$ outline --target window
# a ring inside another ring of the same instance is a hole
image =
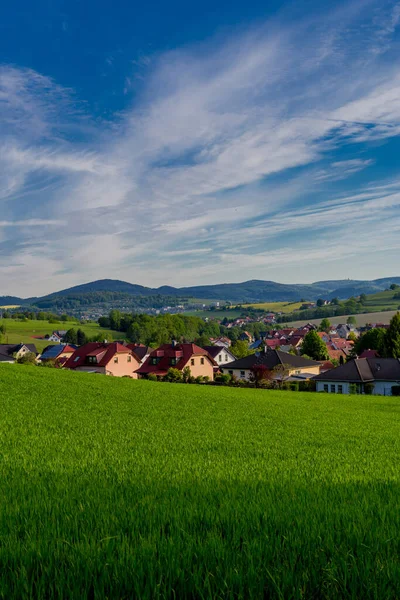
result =
[[[228,362],[228,356],[229,355],[225,354],[225,362]]]
[[[152,357],[151,360],[151,364],[153,365],[157,365],[158,361],[157,357]]]
[[[328,384],[324,384],[324,392],[328,392],[329,390]]]
[[[76,362],[80,360],[80,358],[78,355],[74,360],[74,362]]]
[[[177,360],[176,357],[171,357],[170,362],[171,365],[174,366],[177,364]]]
[[[240,376],[241,378],[245,378],[245,371],[240,371]]]
[[[222,357],[221,353],[218,357],[218,361],[221,362],[222,361]]]
[[[195,364],[195,360],[193,357],[191,360],[191,365],[193,366]]]
[[[132,359],[131,355],[128,355],[127,362],[131,362],[131,358]]]
[[[335,384],[331,384],[330,389],[331,393],[335,393],[336,391],[336,389]]]
[[[338,392],[339,394],[343,394],[343,385],[340,385],[339,383],[338,388]]]
[[[231,375],[233,375],[233,370],[229,370],[228,373]]]
[[[118,363],[118,357],[116,357],[118,356],[114,357],[114,363]]]
[[[202,366],[203,364],[204,366],[204,360],[203,356],[200,360]]]
[[[301,370],[296,370],[295,373],[297,375],[301,374]]]

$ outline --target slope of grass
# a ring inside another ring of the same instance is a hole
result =
[[[89,323],[82,325],[74,321],[68,322],[62,322],[51,324],[47,321],[39,320],[28,320],[24,321],[12,319],[2,319],[0,323],[5,326],[6,332],[3,336],[3,343],[17,344],[20,343],[34,343],[39,353],[45,347],[51,344],[46,340],[41,340],[36,337],[43,337],[47,334],[51,335],[54,330],[67,330],[71,328],[82,329],[89,337],[93,337],[99,333],[101,333],[115,340],[120,339],[124,335],[118,332],[101,328],[97,323]]]
[[[393,296],[400,291],[400,289],[393,291],[393,290],[381,292],[374,294],[368,295],[365,304],[365,308],[374,311],[380,311],[389,309],[392,310],[396,310],[400,305],[400,298],[394,299]]]
[[[346,323],[349,316],[354,316],[356,320],[356,324],[359,326],[364,326],[371,323],[378,323],[389,324],[392,317],[396,314],[397,310],[393,311],[373,312],[365,313],[361,313],[354,315],[346,315],[331,317],[327,317],[332,324],[337,325],[341,323]],[[319,325],[323,319],[319,318],[320,319],[313,319],[293,321],[287,324],[286,323],[279,325],[282,327],[299,327],[308,323]]]
[[[294,302],[290,303],[286,302],[267,302],[263,303],[244,304],[242,308],[253,308],[272,312],[289,313],[299,309],[305,302]]]
[[[0,365],[0,598],[47,598],[296,598],[400,598],[399,512],[400,401],[394,398],[354,397],[151,383],[13,365]]]

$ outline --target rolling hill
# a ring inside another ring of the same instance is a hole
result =
[[[123,281],[109,279],[99,280],[65,289],[39,298],[35,297],[23,299],[12,296],[0,297],[0,304],[10,304],[10,297],[13,304],[30,305],[43,304],[43,301],[53,301],[65,297],[74,297],[106,292],[136,297],[161,296],[218,300],[224,300],[236,303],[283,301],[298,301],[302,299],[313,300],[320,298],[330,299],[336,297],[344,299],[364,293],[369,294],[378,293],[384,291],[393,283],[400,285],[400,276],[369,281],[365,280],[336,280],[320,281],[310,284],[283,284],[272,281],[252,280],[240,283],[229,283],[178,288],[170,286],[162,286],[158,288],[151,288]]]

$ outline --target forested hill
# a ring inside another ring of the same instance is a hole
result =
[[[336,297],[344,299],[364,293],[369,294],[385,290],[392,284],[400,284],[400,276],[369,281],[365,280],[339,280],[321,281],[310,284],[283,284],[271,281],[253,280],[240,283],[231,283],[177,288],[170,286],[164,286],[157,288],[151,288],[123,281],[108,279],[100,280],[76,286],[39,298],[27,298],[23,299],[10,296],[0,297],[0,305],[13,304],[29,304],[50,308],[55,304],[63,304],[62,298],[81,298],[84,305],[90,297],[99,299],[103,295],[123,294],[127,297],[133,297],[149,298],[144,304],[151,303],[154,297],[162,301],[165,296],[165,303],[174,298],[190,298],[205,299],[236,302],[297,301],[302,299],[313,300],[320,298],[330,299]]]

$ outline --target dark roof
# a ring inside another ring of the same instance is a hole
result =
[[[0,354],[10,357],[15,353],[19,351],[22,347],[26,347],[31,352],[35,354],[37,354],[37,350],[35,345],[33,344],[25,344],[21,343],[19,344],[0,344]]]
[[[376,380],[395,381],[400,381],[400,359],[388,358],[360,358],[348,362],[336,368],[316,376],[314,380],[329,381],[368,382]]]
[[[64,352],[72,352],[76,350],[77,346],[70,345],[64,344],[58,344],[52,345],[46,347],[43,352],[41,356],[41,360],[48,360],[55,359]]]
[[[142,361],[146,355],[150,354],[153,350],[153,348],[143,345],[144,344],[125,343],[124,345],[133,351],[138,358]]]
[[[225,348],[224,346],[203,346],[203,349],[214,359],[219,353],[223,352],[227,352],[233,356],[233,355],[229,348]]]
[[[294,368],[300,368],[321,366],[318,362],[295,355],[290,354],[279,350],[270,350],[259,354],[253,354],[241,359],[223,365],[223,368],[230,369],[251,369],[257,366],[264,366],[271,369],[280,364],[289,365]]]
[[[203,356],[207,358],[214,367],[216,363],[206,350],[192,343],[180,343],[175,345],[169,344],[164,344],[157,349],[152,351],[150,355],[143,364],[136,372],[143,375],[153,373],[160,375],[166,374],[171,366],[177,369],[182,370],[187,364],[190,358],[194,356]],[[152,364],[152,358],[158,358],[157,364]],[[176,364],[171,365],[171,359],[176,359]]]

